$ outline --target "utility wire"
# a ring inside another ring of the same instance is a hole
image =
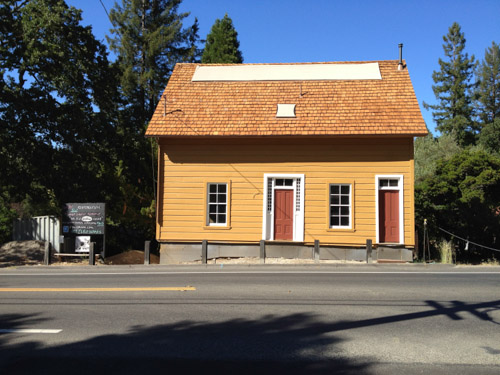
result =
[[[99,0],[109,20],[113,26],[114,26],[112,21],[106,8],[102,0]]]
[[[479,244],[468,240],[464,238],[458,236],[442,228],[438,227],[438,229],[457,238],[482,248],[488,249],[494,251],[500,252],[500,250],[482,245]]]

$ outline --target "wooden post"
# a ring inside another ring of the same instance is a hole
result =
[[[314,243],[314,261],[315,263],[319,263],[320,257],[320,242],[319,240],[315,240]]]
[[[44,265],[50,265],[50,243],[49,241],[45,241],[45,246],[44,251],[45,249],[44,256]]]
[[[202,243],[202,264],[207,264],[207,254],[208,242],[207,240],[203,240]]]
[[[95,265],[95,261],[94,248],[95,243],[94,242],[90,242],[89,257],[89,265]]]
[[[366,242],[366,261],[367,263],[371,263],[372,261],[372,241],[371,239],[367,239]]]
[[[265,263],[265,240],[261,240],[260,243],[260,263],[263,264]]]
[[[145,241],[144,250],[144,263],[145,265],[149,265],[150,263],[150,247],[151,241]]]

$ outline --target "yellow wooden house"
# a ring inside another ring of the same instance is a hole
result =
[[[157,139],[159,147],[158,195],[156,236],[161,245],[161,263],[170,263],[199,259],[201,241],[208,241],[209,257],[258,256],[261,242],[265,240],[268,256],[309,257],[315,240],[320,242],[322,259],[361,258],[367,239],[372,240],[375,249],[387,245],[410,250],[415,246],[413,139],[427,133],[405,62],[389,61],[277,64],[210,65],[196,64],[177,64],[148,127],[146,135]]]

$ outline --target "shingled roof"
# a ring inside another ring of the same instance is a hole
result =
[[[229,65],[177,64],[147,129],[146,136],[156,137],[169,136],[252,136],[379,135],[400,135],[425,136],[427,132],[407,69],[398,70],[398,60],[390,61],[317,63],[309,64],[249,64]],[[379,78],[367,77],[343,79],[338,77],[315,76],[304,79],[273,77],[262,79],[254,76],[247,80],[228,75],[226,80],[220,77],[211,79],[209,74],[199,79],[192,80],[196,71],[211,71],[203,67],[235,67],[252,66],[256,67],[283,66],[313,69],[322,67],[331,68],[331,64],[339,66],[343,64],[377,64],[380,73]],[[277,117],[277,104],[295,104],[295,117]]]

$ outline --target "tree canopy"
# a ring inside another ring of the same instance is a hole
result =
[[[7,0],[0,3],[0,165],[0,228],[7,227],[13,216],[60,215],[62,204],[75,201],[86,202],[98,201],[107,202],[108,248],[115,251],[132,246],[142,246],[144,239],[154,237],[154,197],[156,152],[154,142],[144,137],[146,125],[177,61],[196,61],[199,55],[196,20],[191,27],[184,28],[181,21],[188,15],[176,13],[181,0],[161,1],[145,1],[125,0],[111,11],[111,18],[115,25],[111,46],[117,57],[114,63],[108,61],[108,48],[94,38],[91,27],[81,26],[81,11],[67,6],[64,0],[39,0],[23,1]],[[2,238],[8,239],[9,229]]]
[[[109,143],[113,141],[113,99],[115,95],[114,73],[108,62],[106,48],[94,38],[90,27],[80,26],[81,12],[75,8],[69,7],[61,0],[34,0],[29,2],[5,1],[0,5],[1,24],[0,33],[0,152],[1,173],[2,188],[14,202],[26,202],[32,209],[25,209],[28,214],[40,209],[50,212],[58,212],[59,204],[78,190],[85,198],[101,192],[104,172],[109,166],[102,163]]]
[[[210,32],[207,36],[205,47],[202,57],[202,63],[232,63],[236,64],[244,62],[241,51],[239,50],[240,44],[238,40],[238,35],[234,27],[231,19],[226,13],[222,20],[221,19],[217,19],[212,27]]]
[[[443,37],[446,60],[439,59],[440,70],[433,73],[434,84],[433,88],[438,103],[434,105],[425,104],[426,108],[432,109],[436,127],[442,134],[437,137],[430,136],[415,141],[415,203],[417,227],[422,228],[423,219],[427,219],[432,241],[435,245],[446,234],[437,228],[442,228],[454,234],[487,247],[499,249],[500,213],[500,128],[499,108],[500,66],[498,45],[494,42],[486,50],[484,60],[476,66],[474,57],[469,58],[465,50],[465,37],[458,23],[453,23],[447,35]],[[458,249],[457,257],[458,261],[476,261],[494,257],[499,258],[499,253],[490,253],[487,249],[476,247],[474,252],[466,252],[466,243],[454,241]]]

